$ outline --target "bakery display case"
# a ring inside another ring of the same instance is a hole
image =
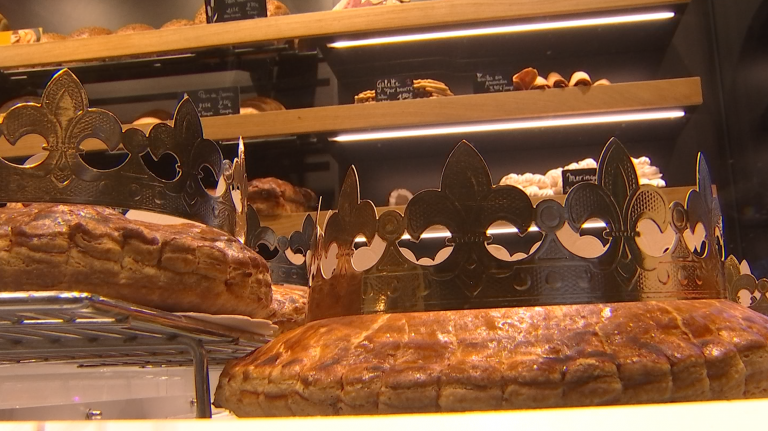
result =
[[[99,373],[131,380],[173,378],[186,384],[114,395],[108,383],[85,385],[59,396],[0,397],[1,419],[162,419],[211,416],[206,374],[217,393],[213,417],[372,414],[348,420],[312,419],[311,426],[412,426],[428,419],[458,428],[462,419],[497,425],[511,421],[558,427],[583,415],[702,419],[701,411],[734,414],[764,406],[764,401],[710,402],[706,400],[765,396],[766,292],[760,191],[764,95],[758,79],[767,2],[750,0],[734,6],[718,0],[343,0],[107,2],[93,0],[0,2],[0,14],[8,21],[9,41],[23,29],[41,29],[39,42],[0,44],[0,177],[7,178],[0,219],[8,229],[8,250],[31,250],[5,263],[8,291],[49,291],[55,277],[67,280],[62,291],[85,291],[86,301],[124,301],[126,316],[43,314],[0,304],[0,387],[38,383],[24,368],[28,361],[65,388],[70,378],[99,382]],[[117,270],[94,263],[113,252],[110,240],[122,245],[138,228],[159,259],[131,248]],[[247,315],[269,328],[255,337],[237,331],[237,321],[177,316],[174,312]],[[150,227],[159,220],[140,211],[158,212],[207,225]],[[55,235],[68,235],[65,265],[52,258]],[[445,412],[539,408],[551,409],[452,415]],[[141,319],[154,313],[166,320],[148,330]],[[149,351],[116,348],[149,339]],[[612,408],[586,405],[689,402]],[[65,429],[72,424],[40,422],[30,427]],[[290,428],[309,423],[286,418],[273,423]],[[130,426],[188,426],[171,420]],[[102,205],[125,210],[114,214],[81,205]],[[14,262],[35,258],[39,262],[17,270]],[[243,418],[228,426],[262,426]],[[658,235],[637,223],[650,220]],[[587,236],[591,245],[568,247]],[[97,356],[73,356],[79,348]]]

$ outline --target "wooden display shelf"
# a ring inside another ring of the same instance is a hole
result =
[[[637,10],[667,8],[686,4],[691,0],[553,0],[541,1],[519,0],[438,0],[438,2],[422,2],[388,8],[367,8],[337,11],[328,11],[235,22],[152,31],[28,45],[0,46],[0,69],[14,68],[107,59],[150,54],[187,52],[215,47],[244,45],[259,42],[300,38],[321,38],[398,31],[417,28],[453,27],[467,24],[602,13],[623,10]]]
[[[274,217],[260,217],[261,226],[267,226],[274,230],[278,236],[289,236],[292,232],[300,230],[307,214],[311,215],[314,219],[317,213],[297,213]],[[676,201],[684,203],[690,190],[696,190],[695,186],[689,187],[668,187],[660,189],[669,202]],[[565,195],[557,195],[549,197],[530,197],[534,206],[544,199],[551,199],[557,201],[563,205],[565,201]],[[405,210],[405,206],[395,206],[393,207],[376,207],[377,215],[380,215],[389,210],[394,210],[403,214]],[[319,216],[321,224],[325,223],[330,211],[320,211]]]
[[[461,96],[356,105],[344,105],[206,118],[202,119],[205,137],[215,140],[226,140],[243,138],[265,138],[290,135],[327,134],[339,132],[445,125],[465,123],[546,118],[559,116],[629,112],[700,105],[702,101],[701,83],[698,77],[616,84],[607,86],[538,90]],[[40,152],[41,140],[28,137],[13,147],[0,137],[0,156],[7,157],[27,156]],[[98,143],[84,142],[82,146],[86,151],[106,148]],[[134,127],[148,131],[153,124],[144,124]]]

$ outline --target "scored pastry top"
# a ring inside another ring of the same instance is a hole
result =
[[[80,290],[170,311],[188,311],[215,314],[237,314],[260,318],[266,317],[271,301],[269,269],[263,258],[235,238],[219,230],[198,224],[161,225],[129,219],[113,209],[90,205],[48,204],[11,204],[0,210],[0,271],[5,279],[18,281],[0,290],[17,290],[19,285],[28,290]]]

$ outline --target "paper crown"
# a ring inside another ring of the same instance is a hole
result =
[[[1,125],[3,136],[13,145],[27,135],[41,135],[47,143],[41,148],[48,154],[43,161],[31,166],[19,166],[0,159],[0,179],[4,185],[0,190],[0,202],[43,202],[89,204],[152,211],[192,220],[225,231],[244,241],[247,226],[246,203],[247,182],[242,144],[234,163],[224,159],[217,144],[203,137],[202,125],[194,104],[186,98],[177,106],[172,125],[161,123],[154,125],[148,135],[136,128],[123,129],[119,120],[107,111],[89,107],[87,95],[82,85],[69,70],[65,69],[55,75],[44,90],[41,104],[20,104],[8,111]],[[110,152],[125,151],[128,157],[119,167],[108,170],[96,170],[80,159],[81,145],[88,138],[95,138],[104,143]],[[165,154],[172,154],[177,160],[178,176],[170,182],[159,178],[144,163],[140,155],[147,152],[156,160]],[[209,167],[218,181],[226,186],[219,195],[211,195],[201,183],[203,166]]]
[[[259,245],[263,245],[267,248],[262,255],[269,265],[272,284],[285,284],[301,286],[309,286],[307,267],[307,259],[310,249],[310,244],[315,232],[315,222],[309,214],[305,216],[301,230],[292,232],[289,236],[277,236],[273,229],[266,226],[262,226],[257,214],[249,205],[248,216],[248,231],[245,243],[248,247],[261,252]]]
[[[314,235],[309,261],[310,285],[308,320],[371,313],[648,300],[722,298],[728,297],[723,272],[722,216],[703,157],[698,156],[697,189],[689,191],[684,202],[669,202],[662,190],[649,185],[640,185],[633,162],[619,141],[613,138],[604,148],[598,166],[596,183],[580,183],[568,193],[563,204],[549,198],[535,204],[519,187],[493,184],[488,168],[479,153],[465,141],[456,146],[445,165],[439,190],[426,190],[415,195],[402,214],[391,209],[378,216],[371,201],[360,201],[358,182],[354,167],[348,172],[340,194],[338,209]],[[405,233],[417,242],[434,225],[446,230],[444,248],[434,260],[418,261],[400,245]],[[495,235],[488,235],[489,226],[500,221],[510,224],[519,239],[538,234],[536,245],[518,253],[493,244]],[[575,246],[586,222],[598,219],[604,227],[601,246],[587,250]],[[360,270],[352,263],[364,252],[374,257]],[[355,243],[362,236],[370,247],[356,248]]]
[[[729,256],[725,263],[725,271],[726,283],[728,287],[728,295],[731,300],[760,313],[768,316],[768,280],[764,279],[757,280],[751,273],[744,273],[742,264],[741,266],[735,257]]]

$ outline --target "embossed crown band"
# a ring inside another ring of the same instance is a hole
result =
[[[356,171],[352,167],[342,187],[337,211],[328,217],[325,227],[314,235],[310,260],[310,290],[308,318],[314,320],[328,317],[372,313],[666,299],[726,298],[727,294],[723,270],[722,216],[703,157],[699,156],[697,189],[689,192],[685,202],[668,202],[661,190],[649,185],[640,185],[635,168],[624,147],[615,138],[607,144],[598,163],[597,183],[580,183],[567,194],[564,205],[548,198],[535,205],[519,187],[493,184],[486,163],[472,146],[464,141],[455,148],[444,167],[440,190],[425,190],[415,195],[402,214],[390,210],[378,216],[371,201],[360,201]],[[436,256],[419,260],[402,244],[404,234],[418,241],[435,225],[449,232]],[[499,221],[509,224],[522,240],[535,234],[531,249],[516,254],[493,242],[488,228]],[[598,219],[606,229],[586,248],[579,245],[584,224]],[[369,247],[358,248],[354,245],[358,237],[365,237]]]
[[[242,145],[234,163],[224,159],[218,144],[204,138],[200,119],[192,102],[186,98],[177,106],[172,125],[158,123],[147,134],[133,127],[124,131],[118,119],[109,112],[89,107],[87,95],[81,84],[69,70],[65,69],[55,75],[44,91],[41,104],[22,104],[10,109],[2,124],[2,134],[13,146],[25,136],[34,134],[42,136],[46,142],[42,149],[47,155],[43,162],[30,166],[19,166],[0,159],[0,180],[4,185],[0,190],[0,202],[43,202],[89,204],[153,211],[183,218],[223,230],[243,240],[246,229],[246,177]],[[104,143],[110,152],[125,151],[129,156],[119,167],[108,170],[96,170],[84,163],[80,156],[82,141],[93,137]],[[179,173],[173,181],[166,181],[154,175],[140,157],[147,152],[156,160],[165,154],[171,154],[176,158]],[[213,197],[200,182],[204,165],[210,168],[218,180],[227,183],[222,194]]]

